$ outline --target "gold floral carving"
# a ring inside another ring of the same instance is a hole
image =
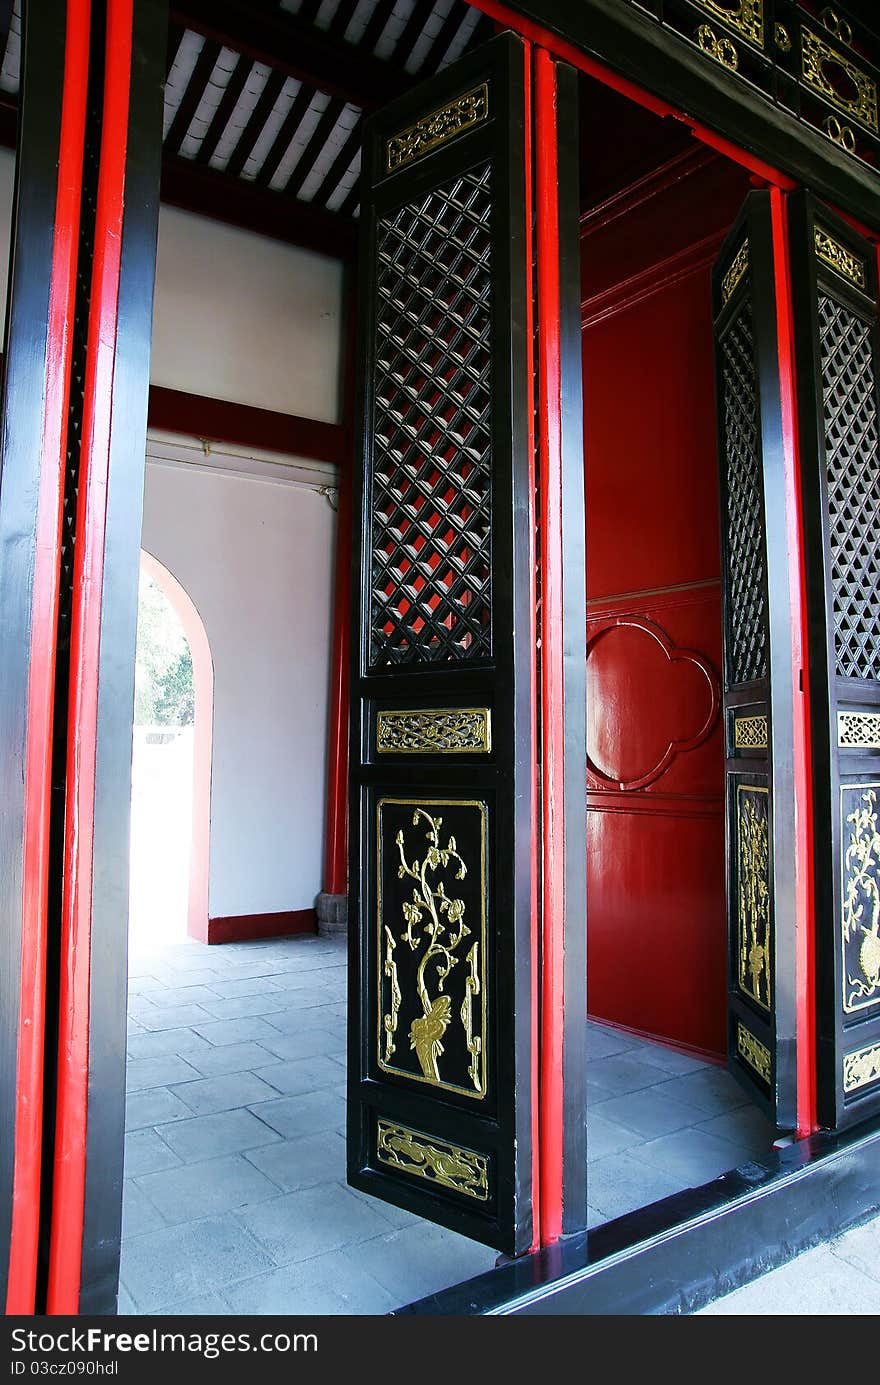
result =
[[[838,745],[843,748],[880,749],[880,714],[874,713],[838,712]]]
[[[844,114],[857,120],[875,132],[878,130],[878,105],[877,86],[873,79],[845,54],[830,46],[805,26],[802,30],[802,74],[804,82]],[[854,94],[848,95],[838,90],[832,77],[841,72],[844,80]]]
[[[710,25],[704,24],[699,26],[696,33],[696,40],[701,50],[708,56],[733,72],[737,72],[739,65],[739,56],[736,47],[730,39],[722,35],[718,35]]]
[[[764,0],[740,0],[737,8],[722,4],[715,0],[695,0],[696,4],[702,9],[760,47],[764,45]]]
[[[737,1049],[739,1054],[768,1085],[771,1079],[771,1055],[769,1049],[756,1038],[742,1023],[738,1021],[737,1028]]]
[[[485,83],[447,104],[387,140],[386,145],[386,172],[393,172],[413,162],[474,126],[486,120],[489,114],[489,85]]]
[[[748,269],[749,261],[749,244],[747,239],[740,248],[733,260],[722,281],[722,299],[725,304],[729,301]]]
[[[435,754],[488,753],[491,749],[491,712],[485,708],[444,709],[406,710],[379,710],[376,721],[376,749],[378,754]]]
[[[488,1159],[479,1153],[438,1139],[407,1127],[379,1119],[377,1130],[377,1153],[379,1161],[396,1169],[445,1188],[485,1202],[489,1197]]]
[[[383,971],[390,984],[390,1003],[388,1011],[382,1017],[385,1047],[384,1052],[384,1061],[387,1065],[396,1049],[396,1035],[400,1005],[402,997],[399,982],[397,966],[394,957],[396,941],[390,929],[386,925],[384,932],[386,938]]]
[[[736,814],[739,951],[739,986],[742,991],[767,1011],[771,1008],[770,882],[769,875],[769,795],[766,787],[739,784],[737,788]]]
[[[880,1080],[880,1044],[875,1043],[845,1055],[843,1062],[843,1090],[848,1093]]]
[[[842,889],[843,1001],[845,1012],[851,1013],[880,1001],[880,830],[878,826],[877,785],[844,785],[841,790],[842,837],[845,842]],[[847,812],[848,803],[853,804],[851,811]]]
[[[865,265],[843,245],[817,225],[814,229],[814,237],[817,256],[839,274],[856,284],[860,288],[865,289]]]
[[[747,749],[764,750],[768,749],[768,719],[766,715],[753,715],[755,716],[736,717],[734,723],[734,743],[735,749]]]

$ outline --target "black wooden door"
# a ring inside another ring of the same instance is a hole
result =
[[[880,1110],[880,470],[877,248],[805,193],[794,199],[791,220],[793,295],[795,307],[800,440],[807,552],[816,901],[818,1072],[819,1120],[830,1128],[846,1125]]]
[[[531,1244],[533,1025],[532,850],[533,714],[533,496],[530,481],[531,380],[524,46],[505,34],[375,115],[366,127],[362,187],[360,448],[354,494],[354,615],[352,648],[350,1060],[348,1138],[350,1184],[508,1252],[522,1252]]]
[[[796,1125],[794,821],[791,608],[786,525],[785,464],[770,193],[751,193],[717,261],[713,282],[717,380],[724,631],[724,730],[726,745],[726,825],[728,940],[728,1055],[730,1067],[782,1130]]]

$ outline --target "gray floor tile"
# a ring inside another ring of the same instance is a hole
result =
[[[265,1020],[281,1033],[298,1033],[310,1028],[318,1027],[333,1032],[343,1033],[344,1029],[340,1022],[334,1006],[309,1002],[305,1009],[299,999],[294,1007],[276,1012]],[[301,992],[297,996],[306,994]]]
[[[387,1230],[387,1222],[371,1207],[340,1185],[323,1184],[292,1193],[237,1214],[240,1221],[278,1265],[301,1261],[328,1251],[373,1238]]]
[[[253,1107],[254,1114],[287,1139],[342,1128],[345,1118],[345,1103],[333,1090],[308,1093],[295,1097],[286,1097],[262,1103]]]
[[[331,1130],[312,1135],[268,1145],[248,1152],[246,1158],[285,1192],[329,1182],[342,1183],[345,1177],[345,1141],[337,1131]]]
[[[126,1130],[133,1130],[149,1126],[158,1126],[185,1119],[191,1115],[190,1109],[168,1090],[163,1088],[158,1088],[147,1091],[134,1093],[126,1098]]]
[[[126,1133],[124,1145],[124,1171],[126,1177],[135,1177],[139,1175],[177,1166],[180,1161],[157,1132],[151,1128],[134,1130]]]
[[[257,978],[224,979],[215,981],[211,988],[215,995],[224,998],[233,998],[254,996],[269,993],[277,993],[281,988],[278,980],[273,977],[255,977]]]
[[[137,1180],[137,1187],[159,1211],[165,1223],[181,1223],[246,1207],[278,1196],[278,1187],[239,1153],[201,1162],[184,1164],[174,1169],[146,1175]]]
[[[398,1299],[362,1270],[358,1264],[343,1253],[334,1251],[298,1264],[292,1264],[236,1286],[228,1291],[227,1296],[233,1312],[251,1315],[384,1315],[400,1305]]]
[[[728,1072],[719,1067],[710,1067],[689,1075],[672,1078],[669,1084],[670,1095],[702,1110],[708,1115],[714,1115],[735,1109],[748,1103],[750,1099]]]
[[[185,1056],[188,1061],[192,1061],[190,1055],[196,1052],[208,1050],[211,1046],[191,1029],[185,1027],[148,1033],[145,1031],[138,1035],[130,1037],[128,1041],[128,1056],[133,1059],[140,1059],[175,1054]]]
[[[230,1310],[228,1303],[217,1294],[204,1294],[155,1311],[154,1316],[190,1316],[194,1317],[207,1316],[229,1316]]]
[[[153,1004],[149,1012],[139,1011],[137,1015],[138,1022],[148,1031],[152,1032],[197,1025],[201,1022],[211,1019],[206,1010],[195,1004],[163,1007]]]
[[[126,1070],[126,1086],[129,1093],[141,1091],[198,1078],[199,1073],[178,1055],[170,1054],[165,1056],[134,1058],[129,1059]]]
[[[154,1004],[160,1008],[193,1004],[201,1004],[207,1001],[217,1001],[218,997],[215,991],[205,984],[168,987],[148,993],[148,997]]]
[[[337,1035],[319,1027],[316,1027],[299,1033],[283,1034],[279,1031],[273,1037],[261,1040],[261,1046],[280,1060],[296,1061],[298,1059],[331,1054],[337,1050],[344,1051],[345,1045],[345,1035]]]
[[[700,1122],[697,1128],[710,1134],[728,1139],[742,1147],[747,1147],[753,1156],[769,1151],[776,1136],[776,1131],[760,1110],[750,1104]]]
[[[257,1069],[271,1065],[279,1060],[274,1051],[274,1040],[272,1049],[253,1042],[237,1043],[225,1045],[212,1045],[201,1039],[203,1048],[194,1055],[187,1055],[187,1060],[202,1076],[211,1077]]]
[[[694,1128],[686,1128],[645,1143],[638,1150],[638,1158],[680,1180],[684,1186],[698,1186],[736,1167],[747,1160],[748,1152],[726,1140]]]
[[[140,1312],[150,1312],[208,1292],[214,1291],[272,1269],[274,1264],[231,1213],[223,1216],[166,1228],[133,1238],[126,1246],[122,1272],[124,1285]]]
[[[603,1115],[599,1109],[590,1112],[587,1122],[587,1156],[590,1163],[612,1154],[619,1153],[640,1143],[642,1139],[636,1132]]]
[[[290,1002],[286,992],[263,992],[255,995],[226,998],[214,997],[213,1001],[204,1001],[203,1006],[210,1016],[222,1020],[235,1019],[274,1014],[289,1007]]]
[[[279,1138],[278,1134],[246,1110],[234,1110],[182,1120],[163,1130],[163,1136],[174,1152],[185,1162],[196,1162],[227,1153],[235,1153],[271,1143]]]
[[[661,1069],[669,1075],[685,1075],[708,1068],[712,1069],[717,1067],[705,1058],[673,1048],[663,1044],[640,1041],[635,1048],[628,1051],[628,1056],[638,1058],[642,1057],[654,1067]]]
[[[312,1056],[285,1062],[278,1062],[264,1070],[258,1070],[258,1075],[283,1095],[295,1095],[320,1090],[332,1085],[338,1085],[340,1078],[340,1065],[328,1057]]]
[[[634,1055],[632,1051],[596,1060],[589,1063],[589,1078],[590,1082],[608,1091],[610,1095],[616,1096],[647,1088],[668,1078],[668,1074],[646,1061],[643,1057]]]
[[[588,1196],[590,1204],[610,1219],[623,1215],[649,1203],[670,1195],[681,1190],[681,1180],[638,1160],[637,1151],[611,1155],[590,1165],[588,1183]]]
[[[197,1115],[208,1115],[223,1111],[229,1111],[272,1098],[276,1090],[253,1072],[243,1071],[185,1082],[173,1088],[174,1094],[181,1100]]]
[[[131,1178],[125,1178],[123,1185],[122,1222],[122,1238],[124,1239],[158,1229],[165,1225],[165,1220],[150,1200]],[[162,1178],[169,1176],[170,1171],[166,1170],[159,1174],[151,1176]]]
[[[860,1227],[853,1229],[832,1243],[831,1248],[835,1256],[845,1261],[855,1269],[875,1280],[880,1281],[880,1219],[876,1219]]]
[[[695,1124],[701,1119],[702,1111],[696,1106],[674,1098],[669,1089],[675,1083],[670,1082],[602,1102],[601,1115],[622,1124],[648,1139],[655,1138],[686,1126]]]
[[[590,1060],[597,1060],[627,1051],[635,1046],[639,1042],[636,1037],[614,1028],[594,1023],[589,1023],[587,1031],[587,1052]]]
[[[347,1255],[351,1263],[370,1274],[403,1305],[489,1270],[494,1266],[496,1256],[493,1251],[443,1228],[423,1222],[414,1227],[392,1232],[348,1249]]]
[[[718,1316],[738,1315],[759,1316],[801,1315],[806,1316],[849,1315],[875,1315],[877,1308],[877,1282],[840,1259],[826,1245],[807,1252],[787,1264],[766,1274],[742,1288],[717,1300],[702,1310],[700,1314]]]
[[[225,1045],[273,1038],[276,1032],[266,1021],[258,1017],[218,1020],[211,1020],[205,1015],[206,1023],[199,1023],[194,1026],[199,1035],[214,1045]]]

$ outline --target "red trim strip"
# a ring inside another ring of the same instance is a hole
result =
[[[532,771],[530,778],[530,905],[531,927],[530,952],[531,980],[531,1137],[532,1159],[532,1250],[539,1249],[541,1241],[540,1132],[540,986],[541,964],[539,877],[541,859],[538,818],[538,789],[537,584],[536,447],[534,409],[529,408],[527,422],[529,536],[529,598],[530,700],[531,714],[530,737]],[[533,206],[533,136],[532,47],[527,41],[524,45],[524,126],[525,185],[526,338],[527,376],[533,396],[535,389],[534,307],[533,269],[534,253]]]
[[[48,889],[53,715],[61,541],[68,410],[88,76],[90,0],[73,0],[68,4],[54,241],[49,301],[43,432],[40,462],[32,601],[24,803],[21,966],[12,1217],[6,1307],[7,1314],[32,1314],[34,1309],[40,1200],[45,1010],[46,918]]]
[[[208,920],[206,944],[221,944],[265,938],[283,937],[293,935],[316,933],[316,915],[314,907],[300,910],[213,918]]]
[[[793,744],[795,799],[796,1015],[797,1041],[797,1112],[798,1134],[804,1136],[817,1129],[815,972],[815,940],[813,818],[810,707],[808,668],[808,631],[803,501],[797,409],[797,383],[794,344],[794,315],[789,248],[788,208],[781,190],[770,189],[774,256],[786,498],[786,524],[790,591],[793,694]]]
[[[122,238],[131,63],[133,0],[108,0],[105,83],[84,398],[74,571],[65,845],[65,884],[62,921],[55,1168],[47,1309],[50,1314],[74,1314],[78,1312],[83,1234],[88,1106],[90,948],[101,613],[114,367]]]
[[[543,843],[542,881],[543,951],[543,993],[541,1059],[541,1176],[542,1245],[552,1244],[562,1233],[563,1199],[563,1075],[565,879],[563,599],[561,431],[561,371],[556,73],[554,61],[546,50],[536,50],[535,84],[537,275],[539,325],[538,364],[538,413],[541,603],[541,739]]]
[[[346,427],[257,407],[153,385],[150,389],[148,423],[151,428],[184,434],[208,441],[258,447],[330,463],[346,469],[349,464],[348,436]]]

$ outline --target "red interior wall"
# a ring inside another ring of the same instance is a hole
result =
[[[589,1010],[593,1016],[718,1055],[725,1047],[725,939],[723,796],[723,748],[719,716],[721,653],[720,559],[710,283],[711,263],[746,190],[742,173],[718,158],[698,156],[681,177],[663,178],[585,220],[583,237],[585,433],[587,528],[589,785],[588,848]]]

